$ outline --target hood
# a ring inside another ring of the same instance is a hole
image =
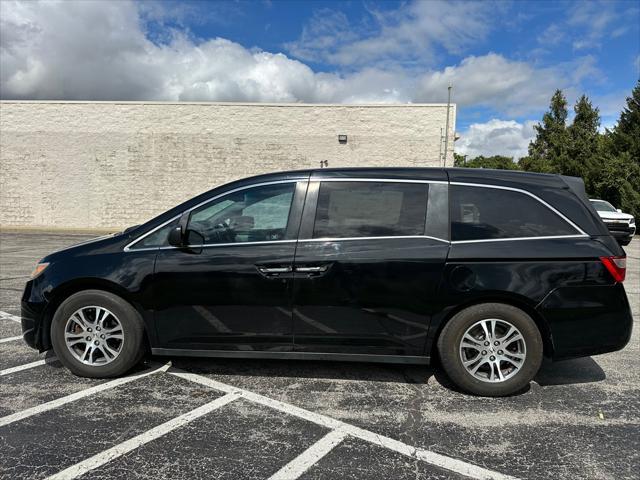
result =
[[[616,212],[606,212],[598,211],[599,216],[603,219],[616,220],[627,220],[627,221],[633,218],[633,216],[629,214]]]
[[[43,262],[52,262],[65,257],[72,256],[80,256],[89,253],[109,253],[113,251],[117,251],[121,243],[128,241],[129,236],[120,232],[115,234],[110,234],[87,240],[55,251],[49,254],[40,261]]]

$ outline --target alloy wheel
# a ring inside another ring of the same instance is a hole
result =
[[[79,361],[86,365],[97,366],[105,365],[116,359],[121,352],[124,344],[124,332],[120,320],[109,310],[103,307],[95,306],[87,306],[79,309],[70,316],[66,322],[64,334],[65,343],[70,353]]]
[[[517,374],[524,364],[526,357],[526,342],[520,331],[513,325],[507,321],[500,319],[485,319],[477,322],[467,329],[462,338],[460,345],[460,357],[463,365],[467,372],[475,378],[484,382],[496,383],[505,381]]]

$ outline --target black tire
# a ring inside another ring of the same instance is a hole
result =
[[[56,311],[51,324],[51,338],[54,351],[58,359],[74,374],[82,377],[99,378],[117,377],[125,373],[135,366],[141,359],[144,353],[143,345],[144,331],[143,322],[138,312],[127,302],[120,297],[109,292],[98,290],[85,290],[72,295],[63,302]],[[64,337],[66,321],[79,309],[89,306],[104,307],[114,314],[121,323],[124,337],[121,351],[111,362],[104,365],[88,365],[75,358],[66,345]]]
[[[494,397],[507,396],[518,392],[527,387],[540,368],[543,356],[543,344],[539,329],[530,316],[521,310],[510,305],[495,303],[486,303],[472,306],[456,314],[444,327],[438,339],[437,344],[441,364],[446,374],[457,387],[466,392],[477,395]],[[485,319],[496,319],[505,321],[517,328],[521,333],[526,345],[526,355],[520,370],[505,380],[492,383],[478,379],[464,367],[460,351],[461,342],[465,332],[477,322]]]

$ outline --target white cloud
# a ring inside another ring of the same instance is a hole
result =
[[[535,136],[534,125],[538,122],[528,121],[521,123],[511,120],[507,121],[498,119],[492,119],[485,123],[478,123],[470,125],[466,131],[461,132],[461,137],[455,144],[456,153],[474,158],[479,155],[489,156],[494,155],[500,155],[512,157],[516,159],[526,156],[529,143]]]
[[[537,37],[538,43],[545,47],[552,47],[565,42],[569,43],[575,51],[582,50],[596,50],[601,49],[603,41],[607,38],[616,38],[625,35],[635,29],[637,32],[637,26],[631,27],[635,18],[637,24],[638,8],[631,2],[615,2],[607,0],[575,1],[568,10],[565,17],[550,25]]]
[[[512,61],[498,54],[490,53],[483,56],[468,56],[459,65],[449,66],[441,71],[429,72],[420,79],[415,96],[416,101],[443,101],[446,97],[447,84],[453,84],[455,102],[463,106],[482,106],[511,115],[522,115],[545,107],[556,88],[567,89],[581,80],[585,76],[596,72],[593,57],[583,57],[569,63],[558,65],[553,68],[536,68],[526,62]]]
[[[582,29],[580,37],[575,39],[573,43],[573,48],[577,50],[589,48],[600,48],[601,40],[609,31],[615,25],[618,15],[612,2],[580,2],[573,6],[568,17],[567,24],[571,27]]]
[[[552,23],[537,37],[537,41],[541,44],[547,46],[556,45],[565,39],[565,32],[562,26],[556,23]]]
[[[166,16],[160,9],[163,4],[147,4],[141,13],[138,2],[69,1],[60,2],[3,2],[0,23],[0,96],[7,99],[134,100],[370,103],[446,102],[447,85],[453,83],[453,100],[461,106],[481,106],[500,113],[525,114],[545,108],[554,88],[569,88],[593,70],[593,58],[585,57],[572,63],[552,68],[537,68],[525,62],[510,60],[498,54],[467,57],[458,64],[439,70],[425,70],[385,67],[363,67],[344,73],[316,73],[306,64],[282,54],[250,49],[223,38],[204,40],[193,39],[185,30],[169,29],[162,22],[151,29],[147,21],[165,20]],[[329,51],[339,52],[339,40],[330,35],[322,36],[325,26],[312,32]],[[394,27],[383,31],[399,40],[409,36],[398,20],[381,19]],[[337,14],[326,18],[329,30],[337,25],[348,35],[346,18]],[[471,38],[452,33],[444,42],[453,50]],[[440,3],[421,2],[410,5],[410,11],[444,8]],[[419,18],[429,26],[433,20],[424,15]],[[445,15],[443,21],[458,25],[456,20]],[[384,15],[409,15],[393,11]],[[452,11],[462,7],[453,3]],[[361,42],[353,37],[352,44]],[[154,42],[150,37],[163,40]]]
[[[344,13],[327,9],[317,11],[309,23],[305,26],[299,39],[286,45],[291,54],[305,61],[322,61],[330,64],[350,67],[364,65],[402,65],[409,68],[433,60],[436,47],[442,48],[449,53],[460,54],[468,47],[485,38],[489,30],[490,16],[495,16],[500,9],[500,5],[492,2],[447,2],[439,0],[411,2],[389,10],[369,10],[371,18],[359,23],[352,24]]]

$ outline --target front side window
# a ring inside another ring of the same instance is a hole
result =
[[[428,185],[424,184],[381,182],[322,182],[319,191],[315,221],[312,238],[337,238],[423,235],[425,231]]]
[[[573,235],[579,232],[562,218],[539,201],[523,193],[514,191],[482,187],[451,185],[450,189],[451,213],[451,235],[453,241],[531,237]]]
[[[196,231],[203,235],[205,244],[255,242],[285,240],[289,215],[295,188],[295,182],[250,188],[225,195],[194,210],[190,217],[188,228]]]

